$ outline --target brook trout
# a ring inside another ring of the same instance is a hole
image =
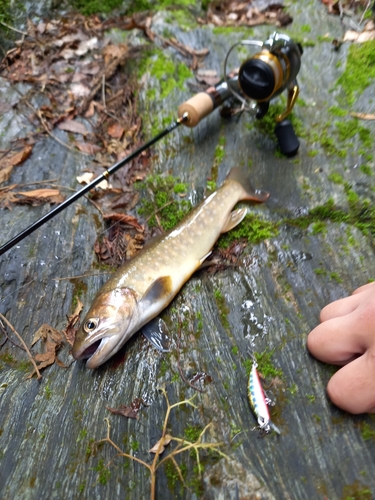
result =
[[[75,359],[87,359],[87,368],[94,368],[104,363],[120,349],[133,335],[154,318],[171,302],[183,285],[200,266],[209,255],[220,234],[228,231],[240,223],[247,213],[247,208],[232,210],[239,200],[251,200],[262,203],[268,199],[269,193],[262,191],[254,190],[246,176],[239,168],[234,168],[230,172],[221,187],[210,195],[188,214],[177,226],[164,236],[150,243],[133,258],[122,265],[98,292],[77,333],[72,350]]]

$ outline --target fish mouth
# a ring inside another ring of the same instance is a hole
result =
[[[105,362],[114,354],[115,354],[122,344],[116,336],[112,336],[108,337],[104,337],[93,342],[79,352],[73,353],[75,359],[80,360],[86,360],[86,366],[91,369],[99,366]]]
[[[84,360],[92,357],[98,349],[103,339],[99,339],[101,340],[98,340],[89,346],[83,351],[80,353],[78,357],[75,358],[78,360]]]

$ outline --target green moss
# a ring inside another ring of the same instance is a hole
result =
[[[274,353],[274,350],[270,351],[265,351],[261,353],[255,353],[255,358],[258,366],[257,367],[258,371],[265,377],[272,377],[270,378],[279,377],[283,377],[283,373],[281,369],[276,368],[271,361],[271,359]]]
[[[372,175],[372,170],[371,166],[367,165],[368,164],[364,164],[360,166],[360,169],[365,175],[370,176]]]
[[[100,460],[97,465],[97,466],[92,469],[97,472],[98,472],[98,482],[103,485],[106,485],[108,481],[111,474],[109,469],[105,466],[104,460]]]
[[[312,234],[325,233],[326,233],[327,228],[326,226],[326,222],[322,221],[317,221],[312,224]]]
[[[307,398],[310,403],[314,403],[315,401],[315,395],[306,395]]]
[[[347,212],[335,206],[333,199],[328,200],[326,203],[309,211],[308,215],[292,219],[287,219],[283,222],[297,226],[304,229],[310,226],[313,222],[327,220],[339,223],[345,223],[353,226],[359,229],[363,234],[375,236],[375,209],[368,200],[361,201],[356,193],[347,186],[346,191],[348,195],[349,211]]]
[[[274,131],[276,124],[276,117],[281,114],[285,111],[285,106],[281,103],[271,103],[271,104],[267,113],[263,118],[254,122],[255,127],[264,133],[274,138]],[[297,136],[305,138],[307,134],[300,119],[296,117],[293,112],[286,118],[291,121],[294,130]]]
[[[232,346],[231,350],[234,355],[238,355],[239,351],[239,347],[237,346]]]
[[[197,425],[188,425],[184,430],[184,436],[186,440],[193,443],[197,441],[203,429],[201,426]]]
[[[346,68],[338,80],[337,83],[344,91],[348,100],[352,104],[355,99],[355,95],[363,92],[372,82],[375,77],[375,41],[371,40],[360,44],[351,44],[349,48],[346,64]]]
[[[87,16],[98,13],[108,13],[117,8],[121,6],[124,0],[71,0],[71,5],[82,13],[82,14]]]
[[[261,217],[255,214],[248,214],[241,223],[229,232],[221,236],[218,242],[219,247],[224,248],[229,246],[234,240],[244,239],[253,244],[257,244],[267,239],[277,236],[279,232],[278,223],[267,221]]]
[[[342,176],[339,174],[334,172],[328,176],[328,180],[329,180],[337,184],[344,184],[344,180]]]
[[[368,422],[364,421],[360,426],[360,430],[361,434],[363,440],[367,441],[371,440],[375,442],[375,429],[374,425],[370,425]]]
[[[318,155],[319,153],[319,151],[315,150],[311,150],[306,154],[310,157],[314,157]]]
[[[149,227],[154,227],[158,225],[158,219],[165,232],[176,226],[191,209],[191,203],[176,196],[176,189],[178,193],[185,192],[188,190],[188,185],[182,183],[177,179],[171,176],[163,176],[156,175],[147,177],[145,181],[136,185],[137,189],[144,189],[154,194],[154,201],[143,199],[137,213],[147,218]]]
[[[219,309],[221,323],[228,331],[230,326],[230,325],[227,317],[230,311],[225,301],[225,299],[220,290],[218,290],[218,289],[214,291],[214,295],[218,309]]]
[[[358,480],[353,483],[345,486],[342,493],[341,500],[372,500],[373,498],[372,491],[368,488],[362,485]]]
[[[193,74],[189,68],[184,64],[172,60],[171,57],[162,52],[160,49],[153,48],[144,52],[144,57],[137,61],[137,68],[138,78],[140,79],[143,74],[147,72],[158,81],[160,88],[160,98],[163,99],[169,95],[176,87],[182,90],[185,86],[185,80],[193,76]],[[156,89],[152,88],[147,92],[147,97],[150,101],[156,97],[155,90]]]
[[[343,117],[347,115],[348,113],[348,111],[344,109],[340,108],[336,106],[331,106],[328,110],[328,112],[338,117]]]
[[[46,399],[48,400],[50,399],[52,395],[52,391],[49,385],[49,383],[47,383],[45,387],[45,391],[44,389]]]

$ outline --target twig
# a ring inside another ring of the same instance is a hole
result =
[[[8,340],[16,347],[21,348],[19,349],[25,350],[23,346],[21,345],[20,345],[11,339],[7,333],[5,328],[2,322],[0,320],[0,323],[1,329],[5,336],[6,337],[4,342],[0,345],[0,349],[3,347]]]
[[[42,378],[35,361],[30,352],[26,344],[22,338],[19,334],[7,319],[0,313],[0,317],[8,326],[17,337],[20,341],[21,343],[24,347],[34,367],[37,377],[38,380]]]
[[[113,274],[112,270],[107,272],[99,273],[90,273],[81,275],[64,277],[58,278],[52,278],[52,280],[57,281],[69,280],[74,279],[79,279],[87,277],[98,276],[108,275],[109,274]]]
[[[30,35],[26,32],[24,32],[13,27],[9,25],[2,21],[0,21],[0,24],[6,27],[11,30],[16,32],[25,36],[30,36],[31,38],[35,38],[31,35]]]
[[[373,0],[368,0],[367,4],[363,13],[359,22],[359,24],[362,24],[364,18]]]
[[[223,445],[223,442],[213,443],[203,443],[202,439],[206,431],[212,424],[210,423],[203,429],[195,442],[190,442],[180,438],[176,438],[167,434],[167,428],[171,410],[184,404],[197,408],[197,407],[192,401],[196,395],[195,393],[190,399],[178,402],[172,405],[170,404],[166,390],[162,387],[162,391],[167,403],[167,408],[164,420],[162,435],[157,447],[154,458],[151,465],[140,459],[121,450],[117,444],[113,442],[110,436],[110,424],[108,418],[105,419],[107,426],[107,434],[105,438],[93,444],[95,450],[99,444],[108,442],[117,452],[117,456],[121,456],[137,462],[146,467],[151,472],[150,499],[155,500],[156,494],[156,473],[159,467],[169,459],[175,466],[182,483],[186,486],[182,472],[175,458],[178,455],[185,451],[194,450],[197,458],[198,469],[201,470],[200,464],[199,453],[199,449],[210,449],[215,451],[224,458],[228,458],[224,453],[220,452],[219,447]],[[169,454],[160,460],[160,456],[163,452],[165,447],[171,440],[178,444]],[[107,467],[112,463],[113,459],[108,462]],[[168,438],[168,442],[164,441]]]
[[[105,110],[107,106],[106,105],[105,87],[105,73],[103,73],[102,78],[102,99],[104,108]]]

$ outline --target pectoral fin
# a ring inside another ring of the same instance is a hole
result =
[[[148,323],[142,327],[141,332],[150,342],[155,348],[163,352],[168,352],[169,350],[170,339],[169,339],[167,326],[164,321],[160,318],[156,317]]]
[[[243,220],[247,213],[247,208],[238,208],[240,209],[235,210],[230,213],[228,218],[226,222],[221,231],[221,233],[223,233],[227,232],[236,226]]]
[[[163,276],[156,279],[148,288],[141,299],[140,304],[143,308],[158,302],[162,299],[171,295],[172,291],[172,280],[171,276]]]

